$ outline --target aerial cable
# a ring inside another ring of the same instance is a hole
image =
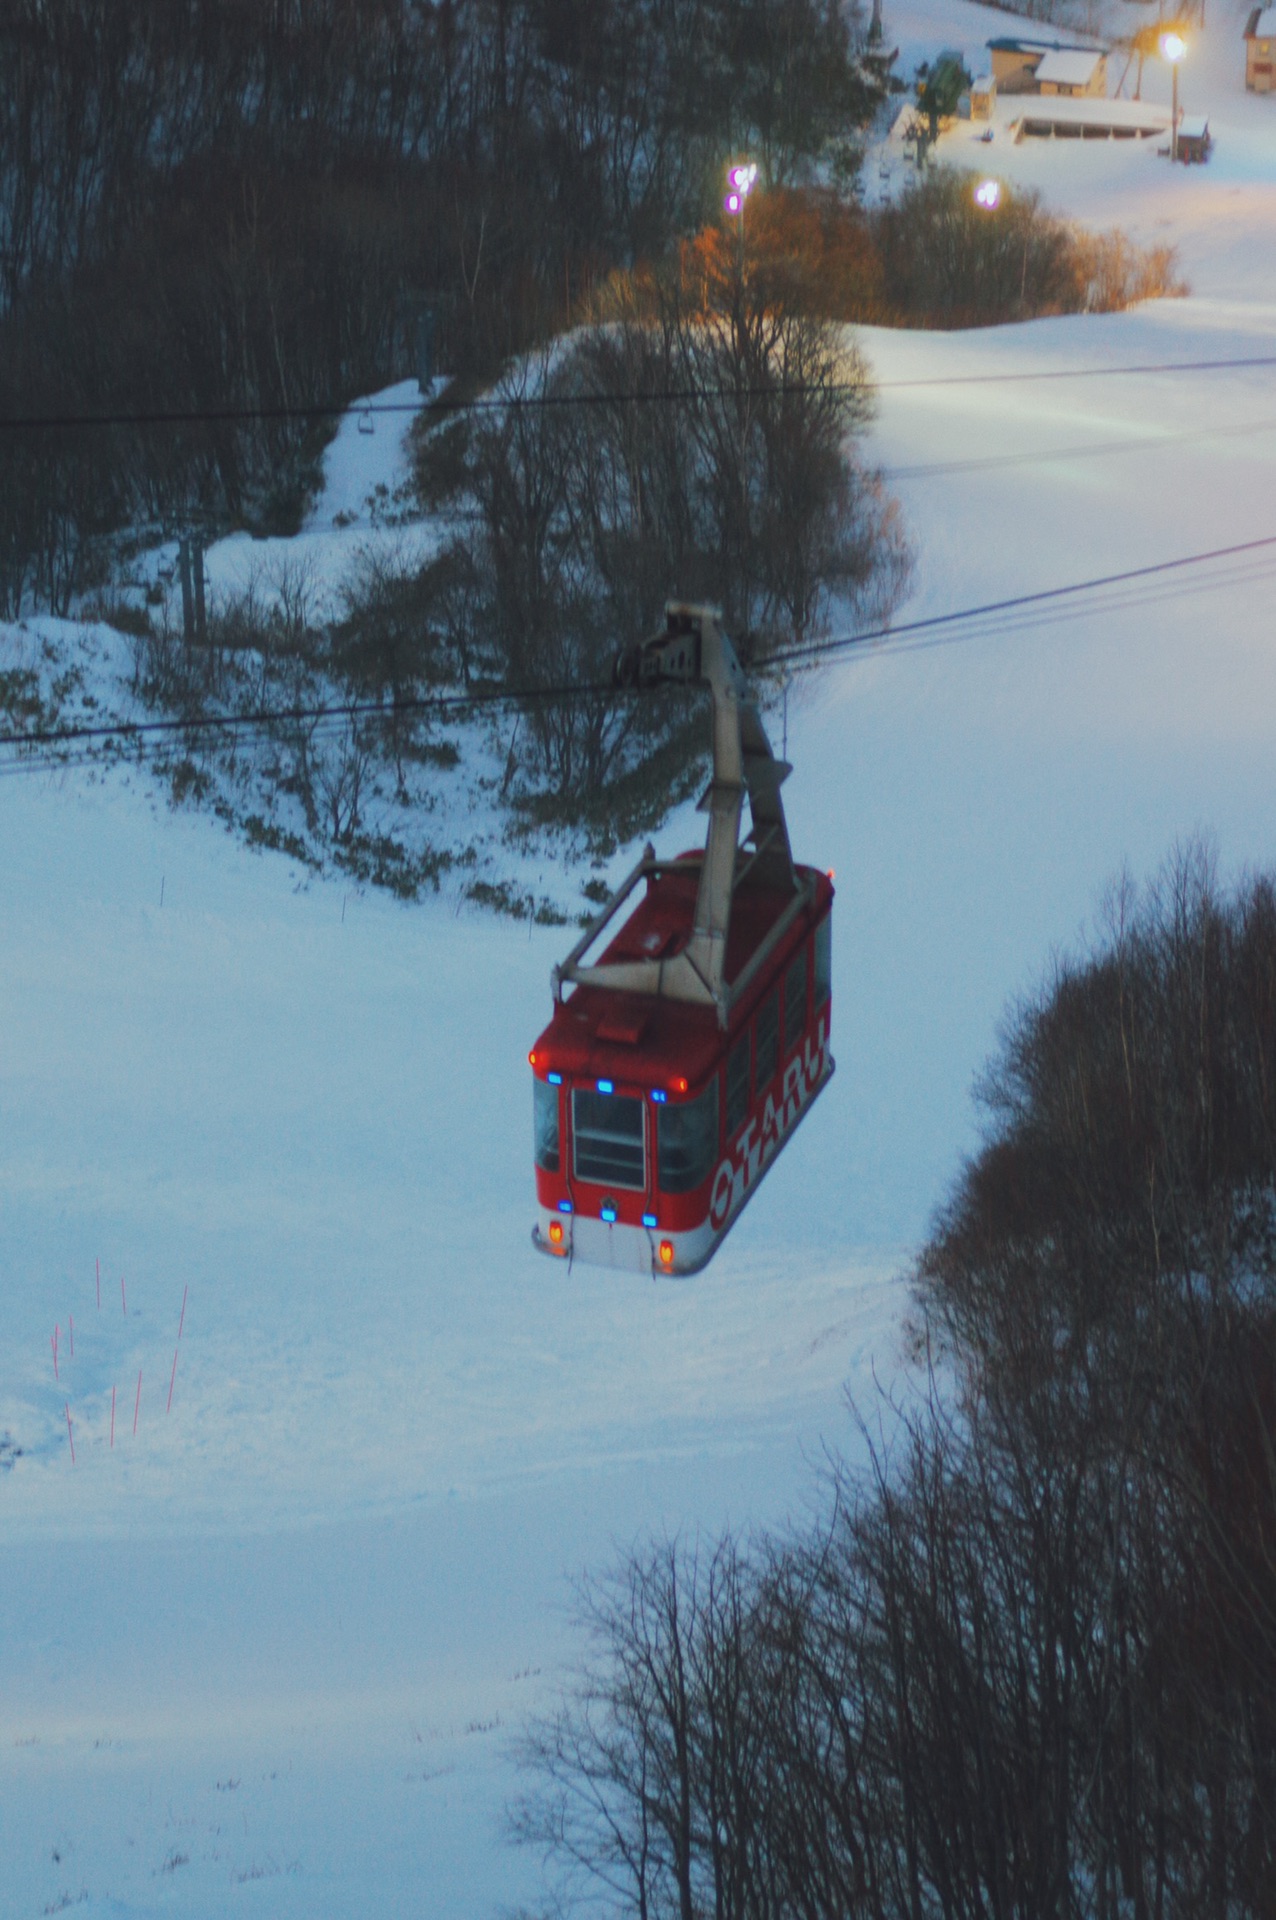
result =
[[[132,412],[0,415],[0,432],[29,432],[96,428],[165,427],[329,420],[357,410],[360,417],[431,416],[442,414],[509,413],[576,407],[699,403],[709,399],[765,399],[798,395],[813,397],[996,385],[1088,380],[1158,374],[1259,369],[1276,367],[1276,355],[1223,359],[1206,359],[931,376],[878,380],[867,374],[863,380],[654,388],[607,393],[594,391],[475,396],[375,402],[360,407],[354,402],[158,409]]]
[[[46,748],[111,739],[140,742],[205,733],[229,734],[266,725],[304,724],[365,718],[385,720],[434,713],[462,713],[479,707],[604,697],[619,691],[610,680],[516,687],[481,686],[459,693],[414,696],[387,703],[371,700],[259,708],[246,712],[13,730],[0,733],[0,748]],[[756,663],[755,671],[764,675],[774,668],[813,663],[823,658],[870,647],[875,655],[975,637],[967,630],[975,623],[1003,622],[1003,631],[1021,631],[1029,622],[1005,617],[1058,607],[1087,611],[1080,598],[1183,573],[1202,566],[1267,553],[1276,548],[1276,534],[935,615],[802,642],[770,652]]]
[[[1243,437],[1276,430],[1276,417],[1227,427],[1209,426],[1165,433],[1131,435],[1103,442],[1088,442],[1076,446],[997,455],[976,456],[909,465],[886,465],[880,469],[883,477],[893,482],[954,476],[963,474],[1139,452],[1159,452],[1170,446],[1216,439]]]
[[[73,742],[118,738],[128,740],[206,732],[226,733],[271,724],[303,724],[331,719],[377,718],[384,720],[423,714],[466,710],[480,706],[598,696],[616,691],[610,680],[593,683],[574,682],[548,686],[478,687],[466,693],[413,696],[386,703],[375,699],[273,708],[263,707],[231,714],[219,713],[141,721],[126,721],[0,732],[0,746],[50,746]]]
[[[765,667],[803,662],[878,642],[905,642],[915,635],[930,634],[1031,607],[1040,607],[1119,586],[1276,548],[1276,535],[1272,535],[1050,588],[911,621],[822,638],[774,650],[760,664]]]

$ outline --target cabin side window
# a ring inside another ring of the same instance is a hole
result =
[[[701,1185],[713,1170],[718,1148],[718,1077],[716,1073],[708,1085],[696,1099],[684,1105],[663,1105],[657,1110],[659,1185],[664,1194],[688,1193]]]
[[[770,1081],[775,1071],[778,1058],[778,993],[773,993],[758,1012],[756,1027],[756,1067],[755,1090],[759,1095]]]
[[[785,980],[784,1048],[786,1053],[796,1044],[806,1026],[807,986],[807,951],[805,943],[788,969]]]
[[[574,1088],[572,1098],[573,1155],[575,1178],[599,1184],[636,1189],[645,1187],[644,1111],[641,1099]]]
[[[742,1124],[748,1112],[750,1071],[750,1036],[747,1030],[728,1056],[726,1079],[726,1104],[725,1119],[727,1136],[732,1136]]]
[[[814,940],[814,1004],[817,1011],[828,1002],[831,992],[831,915],[827,915],[816,929]]]
[[[558,1173],[560,1164],[558,1088],[539,1079],[534,1079],[534,1149],[535,1165],[549,1173]]]

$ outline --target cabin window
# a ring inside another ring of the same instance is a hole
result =
[[[826,916],[817,928],[814,937],[814,1003],[817,1010],[828,1002],[831,992],[831,916]]]
[[[573,1140],[575,1177],[599,1184],[641,1189],[646,1185],[644,1142],[643,1102],[636,1098],[601,1093],[578,1088],[573,1091]]]
[[[658,1110],[658,1160],[660,1189],[667,1194],[687,1193],[700,1186],[712,1172],[718,1149],[718,1078],[716,1073],[702,1094],[685,1105],[663,1105]]]
[[[728,1057],[726,1084],[726,1134],[732,1136],[743,1122],[749,1106],[750,1054],[750,1037],[747,1030]]]
[[[560,1165],[558,1088],[539,1079],[534,1079],[534,1149],[536,1166],[548,1172],[557,1174]]]
[[[804,945],[789,968],[785,982],[785,1016],[784,1027],[785,1053],[789,1051],[801,1036],[806,1024],[807,986],[807,953]]]
[[[755,1090],[759,1095],[773,1077],[778,1059],[778,995],[773,993],[760,1010],[757,1017],[756,1034],[756,1067]]]

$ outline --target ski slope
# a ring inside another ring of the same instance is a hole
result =
[[[681,1287],[548,1265],[531,1251],[527,1048],[548,1007],[547,974],[565,939],[438,900],[408,908],[244,851],[210,816],[170,812],[137,773],[0,778],[0,1207],[4,1282],[0,1390],[0,1468],[0,1915],[394,1915],[480,1916],[535,1897],[538,1865],[501,1842],[507,1736],[570,1651],[567,1576],[646,1530],[774,1523],[808,1499],[823,1445],[854,1447],[845,1389],[867,1410],[900,1373],[906,1263],[976,1133],[970,1090],[1004,1010],[1094,918],[1102,887],[1125,867],[1146,876],[1182,836],[1211,833],[1226,869],[1276,861],[1270,766],[1276,720],[1275,547],[963,628],[951,643],[894,642],[833,665],[790,695],[788,808],[796,851],[835,869],[834,1083],[708,1272]],[[1138,310],[953,336],[868,332],[862,342],[882,388],[871,448],[903,505],[918,564],[902,622],[1276,535],[1276,385],[1270,365],[1058,381],[1000,376],[1276,356],[1276,103],[1243,95],[1239,13],[1213,24],[1183,86],[1188,111],[1208,110],[1218,145],[1208,168],[1173,170],[1149,152],[991,148],[1003,176],[1030,180],[1062,211],[1178,242],[1192,297]],[[304,540],[320,571],[398,455],[391,436],[346,426]],[[1008,17],[945,0],[896,11],[909,46],[978,45]],[[671,849],[697,837],[690,814],[661,835]]]

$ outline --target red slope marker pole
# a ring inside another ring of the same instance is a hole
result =
[[[59,1381],[57,1328],[51,1336],[51,1344],[55,1374],[55,1381]]]
[[[113,1445],[115,1418],[116,1392],[116,1388],[113,1384],[112,1393],[111,1411],[110,1422],[110,1449],[113,1449]]]
[[[133,1435],[136,1435],[138,1419],[138,1412],[140,1405],[140,1395],[142,1380],[142,1372],[139,1370],[135,1403],[135,1410],[133,1424]]]
[[[177,1336],[179,1343],[182,1336],[182,1331],[184,1324],[184,1317],[188,1291],[188,1282],[184,1287],[182,1307],[179,1322],[178,1336]]]
[[[71,1417],[69,1411],[69,1403],[65,1403],[65,1411],[71,1455],[71,1461],[74,1468],[75,1463],[75,1457]]]
[[[175,1348],[172,1370],[170,1380],[170,1385],[166,1409],[166,1414],[171,1411],[171,1404],[175,1379],[175,1374],[178,1355],[178,1350]]]

